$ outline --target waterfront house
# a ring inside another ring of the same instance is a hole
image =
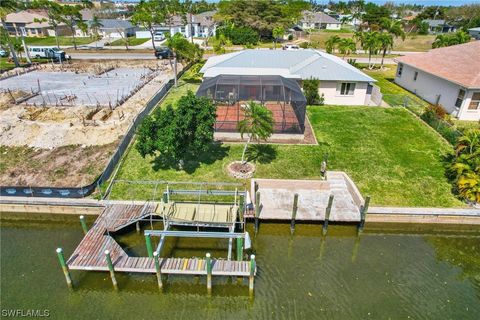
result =
[[[430,52],[407,55],[396,59],[398,63],[395,79],[397,84],[414,93],[430,103],[440,105],[449,113],[461,120],[480,120],[480,41],[473,41],[465,44],[429,50]]]

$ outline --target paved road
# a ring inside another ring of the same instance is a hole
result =
[[[145,60],[156,59],[153,53],[114,53],[92,53],[74,52],[70,54],[73,59],[80,59],[84,60],[88,59],[103,60],[101,59],[112,60],[110,59],[117,60]]]

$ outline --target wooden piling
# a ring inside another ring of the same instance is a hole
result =
[[[211,293],[212,287],[212,266],[211,257],[210,253],[207,253],[206,256],[206,262],[207,280],[207,289],[208,293]]]
[[[88,227],[86,223],[84,215],[81,215],[80,218],[81,225],[84,233],[86,235],[88,232]]]
[[[290,225],[291,234],[293,234],[295,229],[295,222],[298,206],[298,195],[296,192],[294,195],[294,198],[292,212],[291,227]]]
[[[250,257],[250,266],[249,285],[249,290],[250,294],[253,294],[254,290],[254,278],[256,266],[255,256],[253,253]]]
[[[365,221],[369,206],[370,198],[370,196],[367,196],[365,200],[365,202],[363,206],[361,206],[360,211],[360,222],[358,226],[358,231],[359,233],[363,232],[364,224],[365,226]]]
[[[150,234],[146,234],[145,236],[146,244],[147,249],[148,257],[153,258],[153,250],[151,238]]]
[[[162,278],[160,264],[158,254],[159,253],[155,251],[153,254],[155,263],[155,267],[157,278],[159,288],[161,291],[163,287]]]
[[[255,236],[258,232],[259,226],[260,206],[260,191],[256,191],[255,196]]]
[[[72,288],[72,282],[70,273],[64,257],[63,250],[62,248],[57,248],[56,250],[59,261],[67,283],[68,288]]]
[[[333,205],[334,195],[330,195],[329,198],[327,207],[325,213],[325,218],[322,230],[322,234],[325,235],[327,234],[328,225],[331,211],[332,205]]]
[[[243,238],[239,238],[241,237],[237,238],[237,246],[236,244],[237,252],[237,259],[238,261],[242,261],[243,259]]]
[[[114,267],[111,259],[110,252],[109,250],[105,250],[105,256],[109,271],[110,271],[110,275],[111,277],[112,283],[115,289],[118,289],[118,284],[115,275]]]
[[[140,221],[137,221],[136,224],[136,232],[139,233],[140,233],[141,230],[140,225]]]

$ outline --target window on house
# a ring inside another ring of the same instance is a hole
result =
[[[354,92],[356,84],[354,83],[341,83],[339,93],[341,95],[354,95]]]
[[[418,72],[416,70],[414,74],[414,79],[412,80],[416,81],[418,76]]]
[[[470,103],[468,107],[469,110],[479,110],[480,108],[480,92],[474,92],[471,99]]]
[[[463,102],[465,95],[465,90],[461,89],[460,89],[455,103],[455,107],[460,108]]]
[[[400,77],[402,74],[403,68],[403,64],[399,63],[401,64],[398,64],[397,72],[397,76]]]

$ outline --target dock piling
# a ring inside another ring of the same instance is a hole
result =
[[[136,232],[139,233],[140,233],[141,230],[140,225],[140,221],[137,221],[136,224]]]
[[[66,279],[67,285],[70,288],[72,288],[72,282],[70,273],[67,265],[64,258],[63,249],[61,248],[57,248],[56,250],[59,261]]]
[[[151,238],[150,234],[146,234],[145,236],[146,244],[148,255],[148,257],[153,258],[153,250]]]
[[[212,289],[212,266],[211,257],[210,253],[207,253],[206,256],[206,262],[207,280],[207,290],[209,294],[211,293]]]
[[[294,198],[292,212],[291,227],[290,225],[291,234],[293,234],[295,229],[295,222],[298,206],[298,193],[295,193],[294,196]]]
[[[85,220],[85,216],[84,215],[80,215],[80,221],[83,231],[85,235],[88,233],[88,227]]]
[[[115,289],[118,289],[118,284],[115,275],[114,267],[111,259],[110,252],[109,250],[105,250],[105,256],[108,267],[113,285]]]
[[[250,266],[249,285],[249,290],[250,294],[253,294],[254,290],[254,278],[256,266],[255,256],[253,253],[250,257]]]
[[[259,226],[260,206],[260,191],[256,191],[255,196],[255,236],[258,232]]]
[[[163,287],[161,271],[159,259],[158,254],[159,253],[155,251],[153,254],[154,259],[155,263],[155,267],[157,278],[158,284],[160,291],[161,291]]]
[[[361,206],[360,211],[360,222],[358,226],[358,231],[359,233],[363,232],[364,224],[365,226],[365,221],[369,206],[370,198],[370,196],[367,196],[365,200],[365,202],[363,206]]]
[[[237,238],[237,246],[236,244],[237,252],[237,261],[242,261],[243,259],[243,238],[239,238],[241,237]]]
[[[325,213],[325,218],[322,230],[322,234],[325,235],[327,234],[328,225],[331,211],[332,205],[333,205],[334,195],[330,195],[329,198],[327,207]]]

